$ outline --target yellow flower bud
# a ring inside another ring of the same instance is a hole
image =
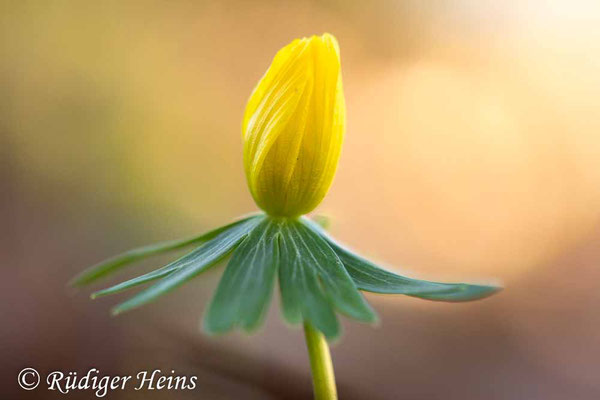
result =
[[[278,52],[266,73],[255,88],[248,101],[242,125],[244,144],[244,167],[250,191],[257,205],[271,215],[276,216],[295,217],[312,211],[324,198],[333,180],[341,149],[345,128],[345,104],[342,85],[339,50],[336,38],[329,34],[294,40]]]

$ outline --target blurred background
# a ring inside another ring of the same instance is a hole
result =
[[[43,374],[55,370],[86,372],[92,366],[104,374],[125,375],[156,368],[199,377],[196,391],[110,392],[110,398],[309,399],[311,395],[309,368],[301,330],[287,328],[281,321],[276,298],[263,331],[250,337],[237,333],[211,339],[199,333],[199,320],[223,269],[214,269],[152,305],[113,319],[108,310],[127,295],[89,301],[89,293],[169,260],[151,260],[85,290],[71,290],[65,284],[78,271],[106,257],[138,245],[196,234],[255,209],[243,176],[240,123],[246,99],[278,49],[294,38],[331,31],[340,41],[349,127],[336,180],[317,213],[331,217],[333,234],[363,254],[409,276],[448,281],[501,282],[506,290],[491,298],[468,304],[442,304],[399,296],[367,295],[383,320],[377,328],[344,320],[345,335],[332,349],[341,399],[600,399],[600,268],[600,3],[596,1],[300,1],[191,1],[103,2],[38,1],[2,2],[0,9],[0,143],[1,377],[3,398],[57,398],[42,387],[28,393],[19,389],[15,378],[23,367],[34,367]],[[92,398],[92,392],[74,392],[69,398]]]

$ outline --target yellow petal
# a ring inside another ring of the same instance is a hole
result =
[[[331,34],[295,40],[277,53],[270,67],[254,90],[248,102],[242,125],[244,144],[244,165],[249,188],[258,206],[271,215],[293,217],[310,212],[322,201],[332,182],[340,154],[345,128],[345,106],[342,85],[338,43]]]

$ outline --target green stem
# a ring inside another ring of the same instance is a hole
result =
[[[338,398],[333,367],[329,348],[326,340],[322,333],[317,330],[305,321],[304,327],[306,342],[308,350],[312,374],[314,394],[315,400],[335,400]]]

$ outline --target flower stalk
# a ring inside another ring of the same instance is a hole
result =
[[[337,393],[334,371],[328,344],[323,334],[317,330],[305,321],[304,325],[305,339],[308,350],[313,384],[314,396],[315,400],[337,400]]]

